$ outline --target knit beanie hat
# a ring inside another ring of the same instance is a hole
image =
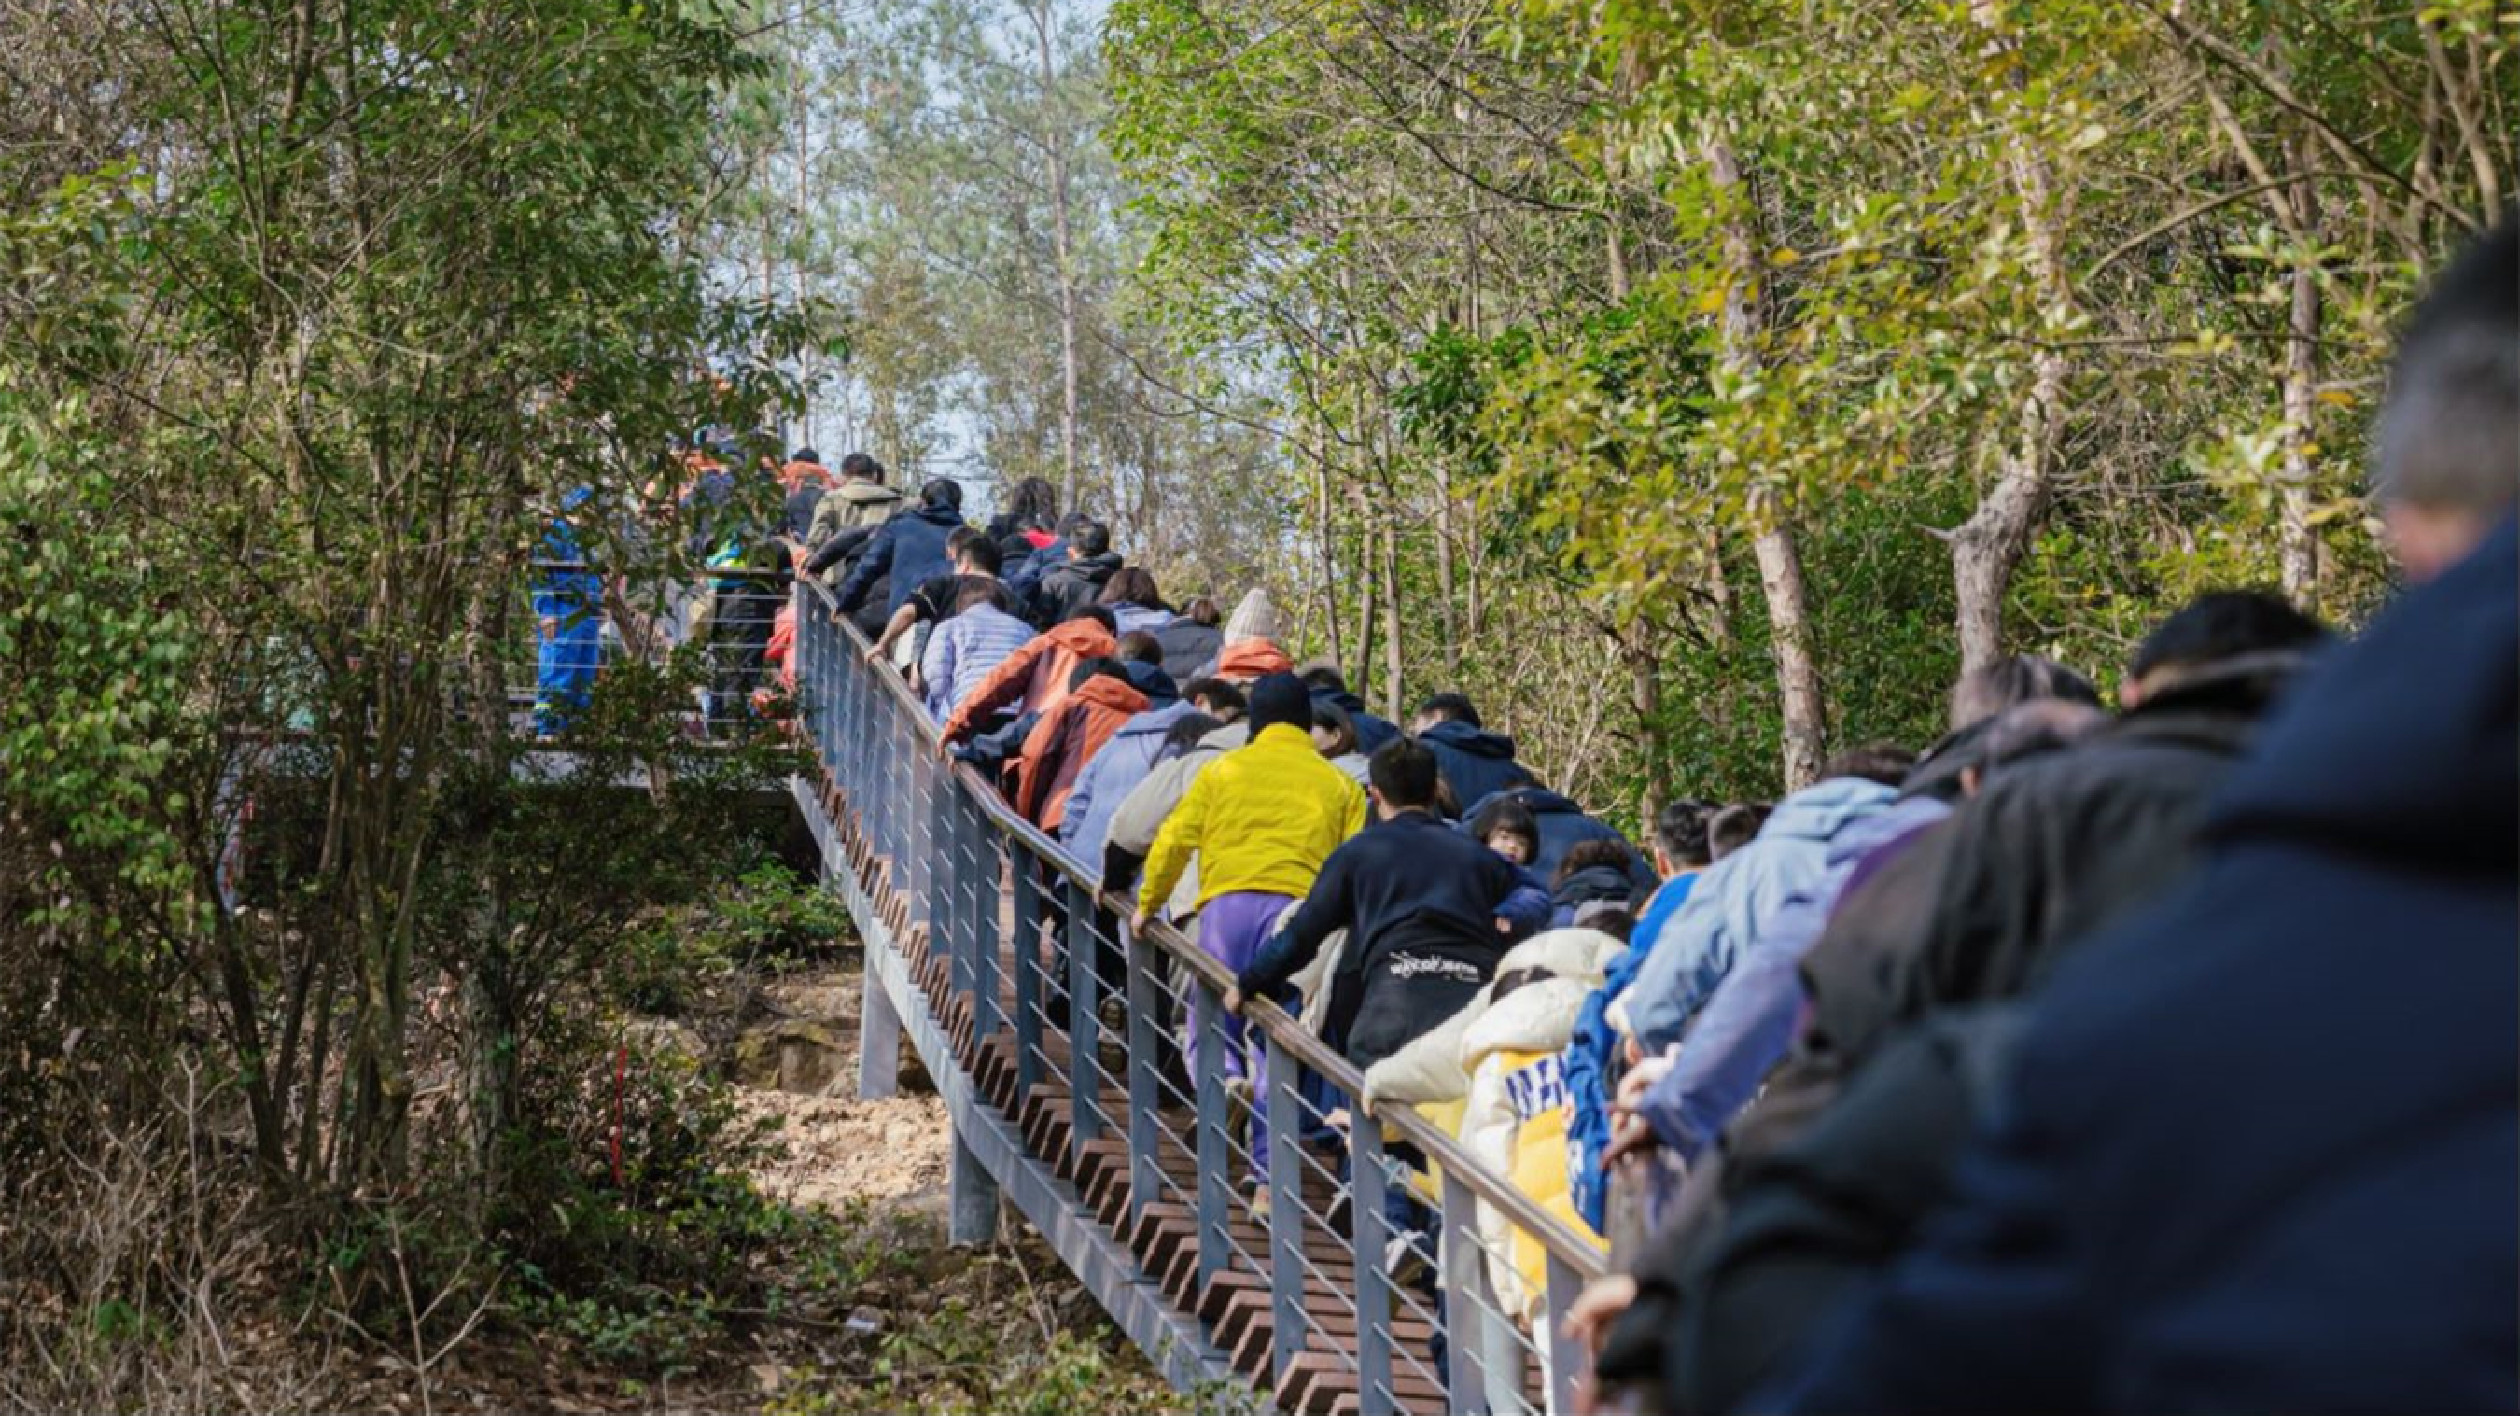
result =
[[[1286,724],[1308,732],[1312,724],[1312,708],[1308,687],[1292,673],[1274,673],[1256,680],[1249,692],[1249,721],[1254,737],[1270,726]]]

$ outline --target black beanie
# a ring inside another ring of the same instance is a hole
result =
[[[1249,690],[1249,721],[1254,737],[1270,725],[1285,724],[1308,732],[1313,722],[1311,698],[1308,687],[1296,675],[1281,672],[1265,676],[1256,681]]]

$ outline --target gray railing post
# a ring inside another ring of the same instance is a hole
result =
[[[1264,1040],[1268,1075],[1265,1103],[1271,1150],[1268,1166],[1271,1205],[1268,1226],[1272,1323],[1273,1374],[1283,1383],[1305,1342],[1303,1238],[1301,1123],[1296,1086],[1299,1067],[1273,1032]]]
[[[1386,1202],[1387,1171],[1380,1123],[1365,1117],[1359,1104],[1350,1105],[1350,1200],[1357,1310],[1357,1360],[1360,1416],[1388,1416],[1394,1409],[1391,1368],[1392,1326],[1397,1306],[1384,1256],[1390,1240]]]
[[[1131,930],[1126,941],[1128,1143],[1130,1166],[1129,1216],[1133,1230],[1146,1204],[1155,1200],[1160,1182],[1160,1128],[1161,1083],[1156,1056],[1161,1045],[1156,1019],[1159,984],[1155,974],[1156,952],[1151,942]]]
[[[1086,1143],[1101,1136],[1099,1054],[1100,1027],[1093,893],[1071,879],[1063,883],[1066,912],[1064,935],[1068,966],[1070,1063],[1070,1153],[1081,1159]]]
[[[930,753],[922,752],[916,732],[893,703],[887,702],[887,716],[895,726],[899,750],[909,767],[912,795],[910,858],[905,884],[908,898],[907,918],[913,925],[930,922],[933,937],[934,912],[930,908],[930,897],[934,887],[940,802],[936,787],[938,760]],[[882,665],[870,665],[870,672],[878,676],[888,672]]]
[[[1475,1195],[1448,1167],[1442,1176],[1441,1199],[1440,1283],[1443,1296],[1447,1354],[1446,1377],[1448,1407],[1453,1413],[1483,1413],[1487,1403],[1479,1353],[1474,1350],[1481,1336],[1476,1310],[1481,1286],[1482,1251],[1478,1242]]]
[[[1011,952],[1016,1015],[1018,1107],[1041,1079],[1043,1000],[1039,953],[1041,906],[1033,862],[1027,853],[1010,849],[1014,895],[1014,946]]]
[[[1197,1177],[1196,1213],[1197,1231],[1197,1273],[1202,1289],[1227,1265],[1226,1226],[1232,1162],[1226,1127],[1226,1093],[1224,1085],[1224,1033],[1221,1024],[1221,1000],[1203,981],[1191,979],[1195,1057],[1191,1069],[1195,1078]]]
[[[1547,1360],[1548,1411],[1571,1412],[1576,1409],[1580,1387],[1590,1368],[1590,1350],[1565,1331],[1563,1320],[1585,1287],[1583,1278],[1558,1255],[1550,1254],[1546,1263],[1546,1301],[1544,1318],[1548,1331],[1541,1335],[1540,1348]]]
[[[1001,1022],[999,983],[1002,944],[997,913],[1003,869],[998,835],[980,808],[949,776],[948,790],[957,805],[967,849],[953,867],[963,886],[964,929],[971,962],[975,1047],[996,1035]]]

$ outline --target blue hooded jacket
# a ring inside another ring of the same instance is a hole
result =
[[[1800,962],[1822,935],[1843,887],[1861,863],[1880,851],[1912,842],[1916,834],[1951,815],[1951,805],[1931,796],[1906,796],[1873,815],[1852,822],[1830,839],[1821,879],[1782,910],[1709,997],[1670,1072],[1648,1092],[1638,1108],[1660,1140],[1683,1160],[1694,1163],[1719,1132],[1755,1094],[1771,1069],[1789,1053],[1806,994],[1799,975]]]
[[[2203,862],[2170,897],[2075,951],[2036,1002],[2009,1083],[1954,1174],[1954,1195],[1916,1249],[1841,1312],[1783,1398],[1750,1402],[1758,1410],[2509,1410],[2520,1379],[2520,1209],[2520,1027],[2512,1005],[2520,993],[2520,733],[2520,557],[2508,522],[2468,561],[2402,601],[2300,683],[2226,782],[2206,818]]]
[[[1627,994],[1626,1010],[1631,1028],[1646,1054],[1659,1053],[1675,1041],[1744,951],[1766,931],[1793,900],[1818,893],[1829,881],[1830,842],[1841,832],[1888,807],[1896,795],[1890,787],[1864,779],[1832,777],[1791,795],[1780,802],[1756,839],[1708,869],[1662,933]]]
[[[837,604],[844,613],[856,610],[878,580],[890,573],[890,589],[887,616],[899,610],[921,584],[952,569],[944,548],[952,531],[964,524],[957,507],[924,504],[895,514],[878,529],[838,593]]]
[[[1654,948],[1660,927],[1685,903],[1704,872],[1695,871],[1671,877],[1659,886],[1631,935],[1630,947],[1610,960],[1602,984],[1589,994],[1582,1005],[1562,1064],[1571,1105],[1569,1132],[1571,1194],[1576,1209],[1597,1234],[1605,1231],[1607,1188],[1601,1158],[1610,1141],[1609,1104],[1610,1062],[1619,1037],[1607,1020],[1607,1005],[1627,989]]]
[[[1465,807],[1498,792],[1531,781],[1531,774],[1514,760],[1515,745],[1510,737],[1456,720],[1439,721],[1417,735],[1417,740],[1435,755],[1442,778],[1451,785],[1456,801]]]

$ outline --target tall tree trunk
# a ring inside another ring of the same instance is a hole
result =
[[[1060,325],[1062,395],[1060,441],[1066,506],[1077,507],[1082,493],[1077,447],[1079,410],[1077,289],[1072,247],[1068,134],[1062,130],[1042,135],[1049,158],[1053,240]],[[1044,0],[1030,12],[1036,31],[1041,99],[1045,110],[1060,112],[1056,97],[1059,80],[1052,34],[1056,7]]]
[[[1968,519],[1950,535],[1962,670],[1969,673],[1995,662],[2003,654],[2003,602],[2011,580],[2042,519],[2052,490],[2054,450],[2065,422],[2064,388],[2069,369],[2067,356],[2051,342],[2032,355],[2030,387],[2018,412],[2015,438],[1999,452],[1996,480]],[[2056,336],[2072,314],[2072,293],[2062,265],[2052,177],[2046,162],[2015,125],[2006,132],[2006,168],[2022,216],[2047,334]],[[1974,0],[1973,9],[1981,25],[1995,33],[2003,22],[1996,0]]]
[[[1370,681],[1376,644],[1378,600],[1378,564],[1376,531],[1369,511],[1361,497],[1351,499],[1356,502],[1357,530],[1356,560],[1358,584],[1356,640],[1357,658],[1353,666],[1343,666],[1343,670],[1352,674],[1352,682],[1362,684]]]
[[[2311,519],[2315,472],[2311,461],[2319,370],[2318,345],[2324,300],[2315,253],[2320,232],[2316,185],[2306,177],[2294,185],[2290,206],[2297,240],[2304,248],[2300,263],[2291,276],[2291,303],[2283,393],[2285,444],[2279,512],[2279,559],[2281,588],[2286,597],[2305,610],[2316,612],[2318,599],[2319,540]],[[2316,154],[2306,136],[2295,144],[2294,171],[2306,174]]]
[[[1658,649],[1650,623],[1641,616],[1628,628],[1621,645],[1630,678],[1630,705],[1637,718],[1639,744],[1643,768],[1639,802],[1640,826],[1649,835],[1654,821],[1670,794],[1670,767],[1661,717],[1661,686]]]
[[[1398,534],[1396,522],[1387,520],[1382,531],[1382,577],[1385,643],[1384,686],[1385,716],[1395,721],[1402,720],[1404,689],[1404,652],[1402,612],[1398,563]]]
[[[1813,646],[1807,591],[1789,512],[1771,495],[1754,495],[1751,510],[1754,519],[1753,544],[1770,619],[1772,651],[1779,682],[1782,716],[1781,764],[1786,788],[1793,791],[1817,778],[1822,760],[1825,729],[1821,685]],[[1760,362],[1762,246],[1754,226],[1738,160],[1729,143],[1719,138],[1707,141],[1705,153],[1713,182],[1725,206],[1723,242],[1726,276],[1719,351],[1725,366],[1739,376],[1755,372]]]
[[[1332,661],[1342,665],[1347,663],[1337,597],[1338,570],[1327,434],[1323,433],[1315,451],[1315,523],[1319,543],[1320,595],[1324,619],[1324,631]]]

